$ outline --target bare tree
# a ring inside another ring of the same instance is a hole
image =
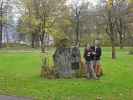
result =
[[[3,29],[5,22],[5,16],[7,13],[8,8],[9,4],[9,0],[0,0],[0,49],[2,46],[2,41]]]
[[[117,25],[117,31],[119,36],[119,40],[120,48],[122,49],[123,48],[123,44],[126,38],[126,36],[128,32],[128,14],[127,16],[128,8],[127,1],[125,0],[116,0],[116,8],[115,6],[116,11],[117,23],[116,21]]]

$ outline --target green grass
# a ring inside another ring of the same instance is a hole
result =
[[[39,77],[40,73],[41,59],[41,55],[38,51],[28,52],[29,53],[23,52],[12,52],[4,50],[0,52],[0,94],[11,95],[24,96],[33,97],[37,99],[38,100],[96,100],[96,96],[100,96],[104,99],[101,100],[133,100],[133,56],[129,55],[128,54],[128,49],[124,49],[124,50],[117,49],[117,59],[112,61],[111,56],[111,52],[110,48],[104,48],[103,53],[102,60],[102,64],[104,71],[104,75],[101,79],[97,81],[93,80],[79,79],[66,79],[50,80],[42,79]]]

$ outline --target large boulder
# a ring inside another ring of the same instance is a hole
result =
[[[60,43],[61,45],[58,47],[57,48],[55,52],[53,57],[54,63],[55,68],[57,73],[60,79],[61,78],[69,78],[73,77],[73,75],[79,71],[80,63],[80,51],[78,47],[72,47],[69,45],[67,44],[71,44],[69,42],[69,40],[65,39],[63,40],[61,40]]]
[[[53,59],[54,57],[54,65],[56,69],[56,71],[58,74],[59,78],[68,78],[72,77],[72,73],[73,73],[71,66],[71,48],[67,48],[61,47],[56,49]]]

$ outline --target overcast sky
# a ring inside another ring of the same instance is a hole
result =
[[[88,0],[89,2],[93,3],[95,6],[100,0]],[[79,2],[84,0],[68,0],[69,3],[73,2],[74,1],[74,2]],[[84,1],[85,1],[85,0]]]
[[[14,20],[17,21],[18,17],[20,17],[21,16],[19,12],[19,11],[15,5],[14,5],[13,9],[14,8],[13,12],[14,10]],[[79,1],[79,5],[81,1],[84,1],[82,0],[68,0],[68,3],[77,2],[78,3]],[[95,5],[101,0],[88,0],[90,2],[94,4]],[[87,0],[83,0],[86,1],[87,1]]]

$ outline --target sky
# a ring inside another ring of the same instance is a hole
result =
[[[18,19],[21,15],[20,16],[19,11],[15,5],[14,5],[13,9],[14,7],[14,20],[17,21]],[[86,1],[90,1],[88,2],[95,4],[93,5],[99,4],[97,3],[101,0],[83,0]],[[78,3],[79,1],[79,5],[81,1],[84,1],[82,0],[68,0],[68,4],[72,2],[77,2]]]
[[[99,0],[88,0],[95,5],[99,2],[97,1],[101,1]]]
[[[90,2],[94,4],[95,5],[101,0],[87,0]],[[73,1],[75,2],[79,2],[83,0],[68,0],[69,3]]]

